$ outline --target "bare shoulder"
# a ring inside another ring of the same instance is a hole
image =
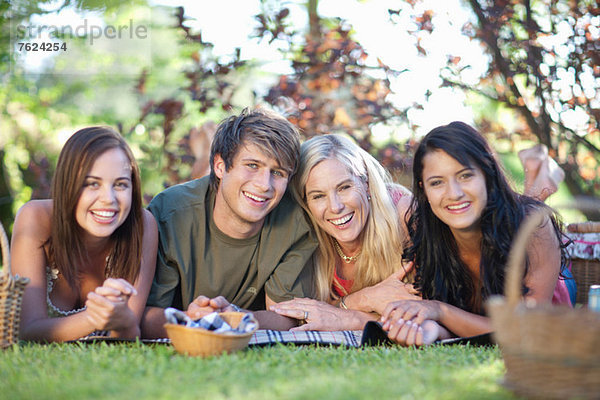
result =
[[[157,223],[152,213],[144,208],[143,213],[143,225],[144,229],[143,238],[143,252],[150,252],[155,258],[158,244],[158,230]]]
[[[157,224],[155,219],[152,213],[146,209],[143,209],[143,213],[144,229],[146,231],[150,230],[151,231],[157,231]]]
[[[397,212],[399,216],[403,217],[409,209],[413,197],[412,192],[402,185],[397,184],[393,186],[393,190],[401,196],[398,201],[396,205]]]
[[[525,284],[530,289],[526,296],[532,298],[541,303],[550,303],[555,289],[561,266],[561,245],[554,226],[550,218],[547,215],[531,236],[527,246],[527,254],[529,258],[529,270],[525,278]]]
[[[44,241],[49,237],[51,229],[52,209],[53,200],[31,200],[21,207],[17,213],[13,230],[13,235],[17,234],[27,233],[44,240]]]
[[[530,258],[532,268],[548,268],[553,269],[560,266],[560,260],[561,254],[559,238],[552,222],[549,216],[546,216],[531,236],[527,245],[527,252]]]
[[[48,218],[51,217],[53,201],[49,199],[44,199],[42,200],[31,200],[24,204],[19,210],[17,214],[17,218],[21,214],[31,215],[33,216],[42,217],[47,216]]]

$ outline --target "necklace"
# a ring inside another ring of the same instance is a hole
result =
[[[350,263],[356,261],[360,255],[360,250],[356,255],[352,256],[346,256],[343,252],[338,242],[334,238],[334,245],[335,247],[337,252],[342,259],[345,263]]]

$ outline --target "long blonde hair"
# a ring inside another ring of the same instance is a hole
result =
[[[292,191],[296,199],[309,216],[315,230],[319,243],[319,247],[316,253],[316,295],[321,300],[328,301],[339,297],[331,290],[334,283],[335,261],[334,239],[319,226],[308,208],[306,193],[306,183],[312,169],[321,162],[328,159],[335,159],[344,164],[350,173],[367,183],[370,195],[370,210],[363,231],[363,241],[361,255],[355,263],[356,271],[352,292],[377,284],[402,267],[402,256],[405,239],[394,202],[389,190],[405,190],[402,186],[394,184],[389,173],[368,153],[351,140],[343,136],[332,134],[313,137],[302,144],[300,154],[300,163],[298,172],[293,179]]]

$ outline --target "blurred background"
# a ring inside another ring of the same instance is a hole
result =
[[[0,222],[10,231],[16,210],[29,199],[48,198],[52,174],[62,145],[74,131],[89,125],[109,125],[120,131],[131,145],[141,167],[145,204],[164,188],[208,173],[208,149],[216,124],[230,114],[258,105],[277,110],[300,128],[304,137],[330,133],[347,133],[385,165],[399,182],[410,188],[411,155],[420,138],[433,127],[459,119],[473,125],[488,137],[517,189],[522,191],[523,171],[516,153],[537,143],[544,144],[565,173],[565,181],[547,203],[558,206],[580,196],[598,198],[600,189],[600,9],[595,0],[394,0],[188,0],[136,0],[130,1],[64,0],[31,2],[18,0],[0,2]],[[600,220],[600,210],[576,211],[561,210],[565,221]]]

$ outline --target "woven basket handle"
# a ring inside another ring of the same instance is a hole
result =
[[[8,238],[2,224],[0,224],[0,241],[2,252],[3,269],[4,267],[10,276],[10,272],[11,274],[10,260],[9,245]]]
[[[570,232],[581,233],[600,233],[600,221],[588,221],[584,222],[574,223],[568,225],[566,229]]]
[[[521,299],[522,293],[522,284],[527,246],[531,235],[549,214],[549,210],[544,208],[536,211],[525,218],[513,242],[508,258],[507,268],[505,282],[505,294],[507,303],[509,307],[513,308],[517,306]]]

